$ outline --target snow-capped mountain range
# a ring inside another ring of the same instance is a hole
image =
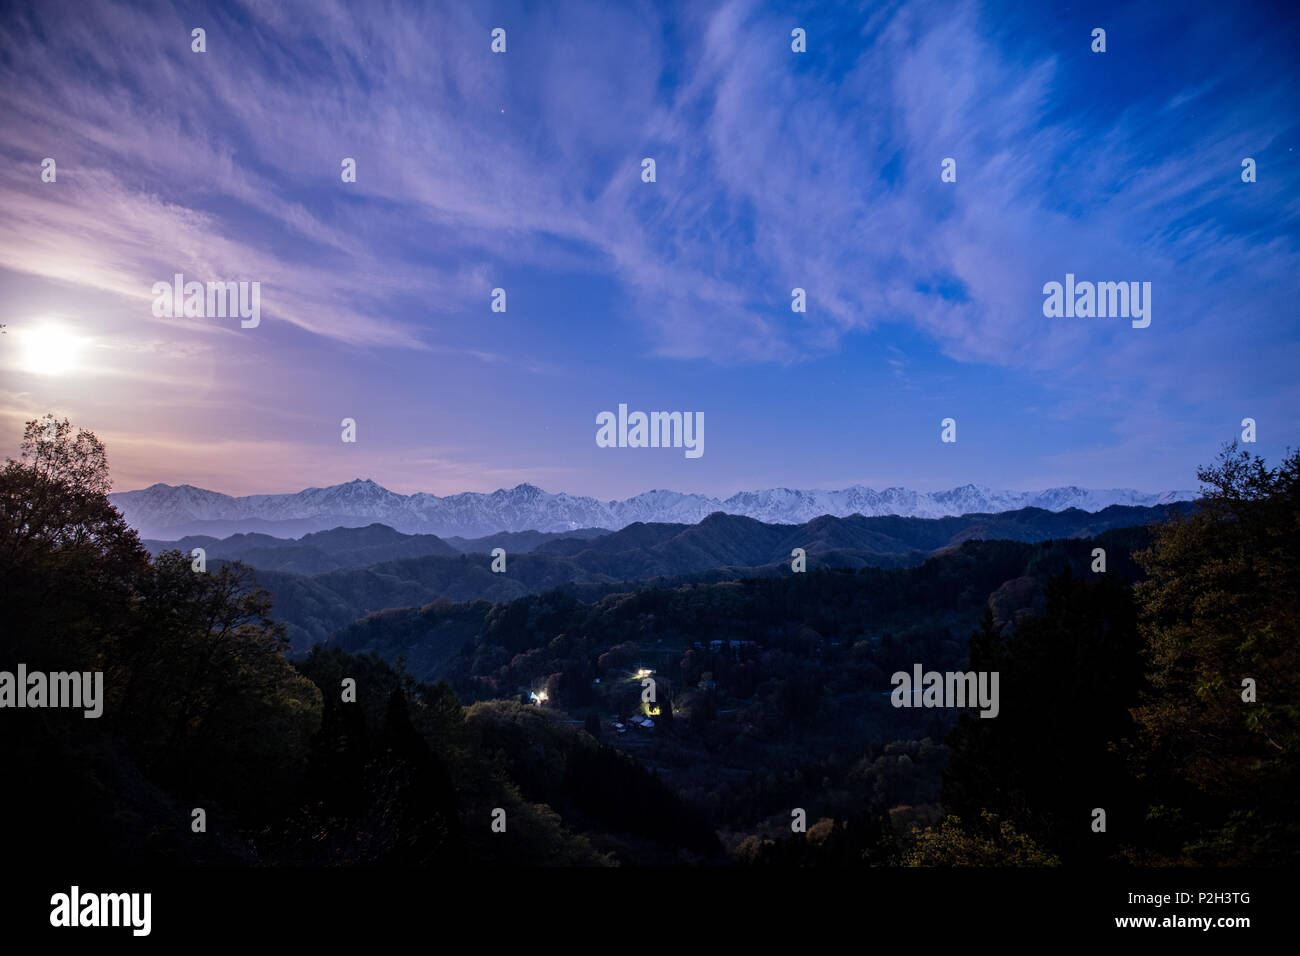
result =
[[[369,480],[360,480],[296,493],[235,497],[186,485],[161,484],[109,496],[131,524],[147,538],[173,539],[190,534],[224,535],[255,531],[289,537],[337,527],[360,527],[379,521],[401,532],[477,538],[503,531],[564,531],[579,528],[621,529],[635,522],[696,523],[715,511],[747,516],[769,523],[800,524],[822,515],[900,516],[930,518],[1011,511],[1032,506],[1055,512],[1073,508],[1095,512],[1112,505],[1149,506],[1196,499],[1194,491],[1147,493],[1127,489],[1091,490],[1071,486],[1031,492],[997,491],[969,484],[946,491],[923,493],[896,486],[879,491],[859,485],[837,491],[777,489],[737,493],[725,499],[658,489],[623,500],[602,501],[590,497],[548,493],[528,483],[486,494],[467,492],[444,497],[423,493],[401,496]]]

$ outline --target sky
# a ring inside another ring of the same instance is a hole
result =
[[[1195,472],[1255,419],[1258,453],[1271,463],[1300,443],[1300,84],[1300,17],[1287,4],[711,3],[337,3],[316,1],[202,4],[12,3],[0,19],[0,434],[0,457],[16,454],[24,422],[53,411],[106,442],[116,490],[185,483],[233,494],[289,492],[367,477],[399,493],[489,491],[522,483],[609,500],[657,488],[717,495],[762,488],[913,487],[1196,489]],[[596,416],[623,403],[634,410],[703,412],[705,450],[597,447]],[[229,317],[155,317],[153,285],[179,274],[190,280],[260,282],[260,323],[252,329]],[[1151,282],[1151,319],[1045,317],[1043,285],[1080,280]],[[806,312],[791,311],[793,288],[806,290]],[[940,181],[944,159],[956,159],[956,182]],[[941,442],[941,420],[952,417],[957,441]],[[506,312],[492,311],[492,289],[506,289]],[[356,421],[356,442],[342,441],[342,419]],[[1106,52],[1092,52],[1094,28],[1106,30]],[[342,160],[355,159],[356,182],[343,182]],[[1242,182],[1243,159],[1255,160],[1256,182]],[[505,53],[492,52],[493,29],[505,30]],[[193,52],[193,28],[205,30],[206,52]],[[794,29],[805,30],[807,52],[792,51]],[[655,159],[655,182],[643,182],[643,158]]]

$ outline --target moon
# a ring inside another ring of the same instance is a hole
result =
[[[47,324],[28,331],[24,336],[24,363],[27,370],[35,374],[56,376],[65,374],[76,368],[82,341],[61,326]]]

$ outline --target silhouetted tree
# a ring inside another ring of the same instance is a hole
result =
[[[1215,465],[1199,470],[1203,497],[1196,512],[1157,528],[1152,548],[1136,556],[1150,577],[1137,588],[1152,688],[1135,712],[1142,731],[1132,752],[1136,770],[1152,781],[1152,816],[1162,822],[1174,821],[1176,852],[1199,862],[1248,861],[1256,863],[1294,862],[1300,850],[1300,832],[1291,803],[1300,783],[1300,539],[1300,452],[1291,452],[1275,470],[1233,443],[1224,449]],[[1246,679],[1255,681],[1255,702],[1244,701]]]

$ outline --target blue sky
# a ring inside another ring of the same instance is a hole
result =
[[[528,480],[548,490],[619,498],[655,487],[716,494],[766,487],[912,486],[1195,488],[1194,472],[1253,416],[1268,460],[1298,444],[1300,145],[1299,19],[1282,4],[980,4],[559,3],[551,4],[37,4],[10,8],[0,33],[0,445],[13,454],[23,421],[53,409],[106,439],[118,491],[164,480],[241,493],[290,491],[367,476],[399,492],[488,491]],[[623,402],[633,409],[704,412],[705,456],[692,460],[676,449],[598,449],[594,416]],[[151,285],[178,272],[188,279],[261,281],[262,323],[153,317]],[[1042,286],[1070,272],[1082,280],[1152,282],[1152,321],[1044,318]],[[53,340],[69,365],[59,372],[39,347]],[[941,418],[958,420],[957,444],[939,442]],[[790,312],[791,288],[807,289],[808,312]],[[357,159],[357,183],[340,181],[341,158]],[[957,159],[957,183],[939,181],[943,158]],[[492,28],[507,30],[507,53],[490,52]],[[507,289],[507,313],[490,311],[492,288]],[[357,420],[357,443],[340,442],[342,418]],[[207,53],[190,52],[194,26],[207,30]],[[1092,28],[1107,30],[1107,52],[1090,52]],[[808,53],[790,51],[793,28],[806,29]],[[1258,182],[1241,182],[1242,158],[1256,160]],[[656,158],[657,182],[640,181],[645,156]],[[45,156],[57,159],[57,182],[40,179]]]

